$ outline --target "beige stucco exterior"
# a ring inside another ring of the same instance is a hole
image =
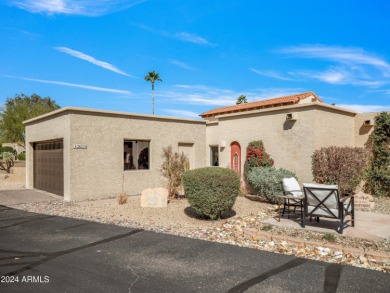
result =
[[[192,168],[198,168],[204,166],[206,152],[205,148],[206,132],[204,121],[119,113],[72,108],[65,108],[49,115],[43,116],[26,122],[27,146],[27,162],[26,167],[27,177],[26,188],[33,188],[33,143],[62,138],[64,142],[64,200],[80,200],[90,198],[100,198],[116,196],[122,192],[122,178],[126,194],[139,194],[143,189],[164,186],[164,181],[160,174],[159,169],[162,163],[162,148],[170,145],[177,151],[180,145],[190,148]],[[132,170],[124,171],[124,140],[143,140],[150,141],[150,149],[149,170]],[[87,149],[74,149],[77,144],[87,145]]]
[[[379,113],[374,113],[370,112],[372,113],[360,113],[355,116],[354,123],[355,121],[354,130],[354,142],[355,146],[360,147],[364,147],[369,135],[371,134],[374,128],[374,119],[378,114]]]
[[[209,122],[206,126],[206,142],[207,146],[225,143],[226,147],[220,147],[219,160],[221,167],[230,167],[230,144],[236,140],[241,146],[241,169],[244,176],[248,168],[245,159],[246,148],[252,140],[262,140],[267,151],[275,161],[275,167],[288,169],[296,173],[301,182],[312,182],[311,163],[311,156],[316,149],[327,146],[361,146],[363,141],[367,140],[369,133],[356,133],[355,121],[360,124],[360,116],[351,111],[317,102],[313,102],[289,106],[285,106],[216,116],[213,122]],[[285,120],[288,113],[292,114],[296,120]],[[207,158],[208,162],[210,156],[208,151]]]
[[[35,142],[63,139],[64,147],[64,200],[77,200],[118,196],[122,191],[122,179],[124,192],[131,195],[141,193],[143,189],[164,186],[164,181],[160,174],[159,169],[162,163],[162,148],[170,145],[176,150],[189,155],[191,169],[210,165],[210,145],[219,149],[219,167],[230,167],[231,163],[230,147],[232,142],[238,142],[241,147],[241,172],[244,179],[247,171],[245,156],[247,145],[254,140],[262,140],[267,151],[275,161],[275,167],[288,169],[296,173],[300,182],[312,182],[311,157],[314,151],[326,146],[364,146],[373,129],[373,125],[365,125],[366,120],[372,121],[378,113],[359,114],[355,112],[306,98],[302,103],[286,106],[282,106],[214,116],[203,120],[196,120],[85,109],[69,107],[26,121],[26,188],[33,188],[33,146]],[[149,170],[124,170],[124,140],[150,141],[149,152]],[[85,145],[87,149],[76,149],[75,145]],[[287,119],[287,114],[291,114],[294,119]]]

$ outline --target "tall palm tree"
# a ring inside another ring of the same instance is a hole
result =
[[[152,72],[148,72],[148,73],[144,78],[145,81],[150,82],[151,82],[152,86],[152,112],[154,116],[154,85],[155,81],[162,81],[158,73],[157,73],[153,70]]]
[[[237,100],[236,105],[243,104],[243,103],[247,103],[247,99],[245,95],[240,95]]]

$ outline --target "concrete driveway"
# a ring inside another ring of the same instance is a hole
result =
[[[20,189],[18,190],[0,190],[0,205],[9,206],[20,204],[29,203],[47,202],[63,200],[63,197],[42,191],[33,189]]]
[[[337,292],[387,292],[390,287],[390,278],[388,274],[375,271],[309,260],[257,250],[145,231],[95,223],[81,220],[29,213],[0,205],[0,273],[1,277],[0,292]]]

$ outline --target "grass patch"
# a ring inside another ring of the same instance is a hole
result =
[[[324,240],[331,242],[335,242],[336,240],[336,236],[333,234],[329,233],[325,233],[322,238]]]
[[[272,226],[270,225],[265,225],[260,229],[267,232],[272,230]]]

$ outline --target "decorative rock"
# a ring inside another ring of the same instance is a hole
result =
[[[0,174],[0,179],[5,179],[9,178],[9,175],[5,174]]]
[[[141,195],[141,207],[151,207],[156,208],[167,207],[168,197],[168,190],[165,188],[153,188],[155,189],[148,188],[143,191]]]
[[[354,196],[355,203],[355,207],[358,208],[364,208],[373,209],[375,205],[375,203],[372,195],[364,193],[364,192],[361,191]]]

